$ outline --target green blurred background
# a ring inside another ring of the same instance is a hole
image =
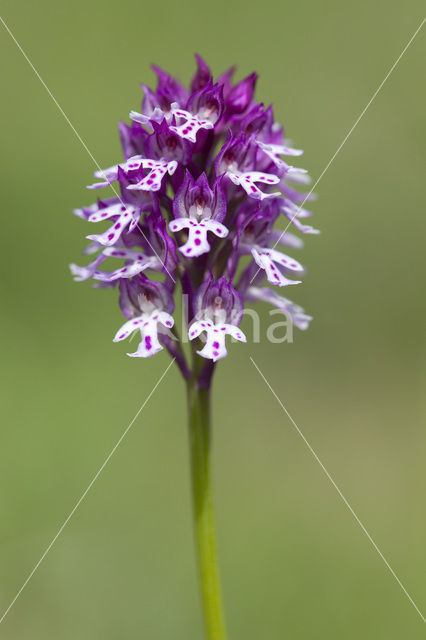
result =
[[[313,221],[323,235],[309,238],[300,259],[309,267],[305,283],[288,294],[315,317],[310,332],[296,332],[294,344],[237,344],[218,370],[214,388],[214,467],[219,543],[230,640],[424,638],[424,624],[250,362],[253,357],[422,611],[426,611],[425,408],[425,362],[424,82],[425,32],[423,28],[321,181]],[[67,268],[71,260],[81,264],[86,224],[71,215],[72,208],[94,201],[83,186],[90,182],[94,164],[5,30],[1,26],[2,92],[2,348],[0,478],[1,495],[0,608],[4,611],[165,368],[169,358],[164,352],[149,362],[125,358],[125,348],[110,341],[122,321],[115,294],[73,283]],[[422,20],[421,1],[260,3],[90,2],[15,2],[3,1],[1,14],[101,166],[110,166],[120,157],[116,123],[141,104],[140,82],[153,83],[152,61],[187,80],[193,72],[195,50],[205,57],[216,74],[236,62],[240,78],[255,69],[260,75],[257,98],[273,105],[291,140],[306,151],[302,163],[316,179]],[[184,387],[176,370],[172,368],[0,627],[0,636],[8,640],[145,638],[151,640],[201,640],[202,628],[192,541]],[[268,308],[261,309],[266,327]]]

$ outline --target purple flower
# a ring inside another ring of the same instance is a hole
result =
[[[130,111],[131,124],[120,123],[119,130],[124,158],[106,169],[95,172],[96,181],[89,189],[111,187],[115,194],[92,205],[73,211],[77,216],[96,225],[96,231],[86,236],[90,243],[83,253],[94,256],[87,266],[70,265],[76,281],[92,279],[98,287],[118,287],[120,307],[127,321],[117,332],[114,341],[124,340],[136,330],[140,331],[141,341],[134,357],[150,357],[165,347],[175,357],[185,376],[190,374],[173,325],[174,300],[179,282],[189,300],[188,335],[199,355],[213,363],[227,355],[225,340],[226,334],[243,343],[247,339],[239,328],[245,304],[257,301],[267,302],[279,309],[300,329],[306,329],[311,319],[301,308],[264,284],[280,288],[299,283],[304,270],[300,263],[280,249],[299,250],[304,244],[299,237],[287,231],[289,225],[302,234],[318,234],[317,230],[303,221],[312,214],[299,205],[309,198],[298,188],[310,182],[306,172],[287,163],[284,158],[301,156],[302,151],[292,147],[285,138],[283,129],[274,119],[273,109],[255,101],[254,94],[257,77],[254,73],[234,84],[232,68],[214,81],[208,65],[196,55],[197,68],[188,88],[159,68],[153,67],[158,79],[155,91],[142,84],[144,94],[140,111]],[[273,227],[279,220],[285,226],[284,233]],[[105,261],[113,266],[103,271]],[[97,232],[98,222],[106,225]]]
[[[227,280],[224,275],[214,283],[212,275],[210,278],[200,286],[195,295],[194,302],[195,319],[189,330],[190,341],[196,338],[202,333],[206,333],[207,339],[203,348],[196,352],[202,357],[216,361],[226,356],[225,336],[229,334],[238,341],[246,342],[246,337],[238,327],[242,317],[243,307],[242,297]]]
[[[178,248],[187,257],[196,257],[210,251],[210,245],[207,239],[207,232],[211,232],[219,238],[225,238],[230,231],[220,222],[226,217],[226,196],[221,185],[221,178],[215,180],[212,189],[204,172],[194,181],[188,170],[185,179],[176,193],[173,203],[173,213],[176,219],[169,223],[169,230],[175,233],[188,228],[188,236],[185,244]]]
[[[141,341],[136,352],[127,355],[134,357],[151,357],[163,348],[158,339],[159,324],[168,329],[174,326],[174,321],[170,313],[174,308],[173,298],[169,290],[161,282],[151,282],[144,275],[139,275],[131,280],[120,280],[120,306],[124,315],[130,318],[117,332],[114,338],[114,342],[122,341],[130,336],[135,330],[139,330],[141,335]]]
[[[215,161],[215,165],[216,175],[225,174],[236,186],[241,186],[248,195],[253,198],[258,200],[262,200],[273,197],[280,196],[281,192],[267,192],[261,191],[255,183],[260,182],[269,185],[274,185],[280,182],[280,177],[272,173],[266,173],[257,171],[257,150],[255,134],[248,136],[241,134],[234,138],[231,132],[230,138],[223,146]]]

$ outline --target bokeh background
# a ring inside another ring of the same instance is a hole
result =
[[[218,370],[214,390],[214,464],[219,543],[230,640],[424,638],[424,624],[248,359],[253,357],[420,608],[426,611],[425,404],[425,356],[424,65],[426,33],[423,28],[321,181],[313,221],[323,235],[309,238],[300,258],[309,268],[304,284],[290,292],[315,318],[309,333],[296,332],[294,344],[271,345],[263,338],[260,344],[235,345]],[[0,610],[7,606],[166,367],[169,357],[162,353],[149,362],[128,359],[111,338],[122,321],[115,294],[72,282],[67,267],[71,261],[80,262],[87,226],[69,213],[74,207],[93,202],[85,187],[95,166],[4,28],[0,25],[2,162],[1,400],[0,491],[1,495]],[[187,80],[194,70],[193,52],[203,54],[216,74],[236,62],[241,77],[256,69],[260,75],[257,98],[273,105],[290,138],[305,151],[302,164],[317,178],[422,20],[422,2],[273,2],[251,3],[146,2],[3,2],[1,14],[101,166],[110,166],[120,157],[116,123],[141,104],[140,82],[153,83],[152,61]],[[184,387],[176,369],[172,368],[0,627],[4,640],[142,638],[160,640],[201,640],[202,628],[192,541]],[[266,331],[268,308],[261,307]]]

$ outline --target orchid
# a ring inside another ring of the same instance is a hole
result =
[[[226,340],[246,343],[247,338],[239,327],[246,304],[263,301],[280,310],[298,329],[307,330],[311,318],[302,308],[278,293],[284,287],[300,284],[304,269],[300,262],[280,249],[299,250],[304,244],[297,234],[318,234],[317,230],[301,221],[312,214],[301,206],[311,197],[297,188],[309,182],[306,170],[289,165],[282,157],[298,158],[303,152],[292,147],[284,135],[284,130],[274,119],[273,109],[255,101],[256,73],[233,84],[233,68],[214,80],[207,64],[197,55],[197,68],[188,88],[157,67],[153,67],[158,79],[155,91],[143,85],[144,94],[141,109],[130,111],[131,124],[120,123],[119,130],[124,158],[107,168],[95,172],[96,181],[89,189],[113,188],[114,195],[74,211],[75,215],[98,228],[103,222],[109,226],[86,236],[90,243],[84,252],[93,258],[86,266],[70,265],[76,281],[93,280],[97,287],[118,289],[120,309],[127,320],[115,334],[114,342],[121,342],[136,332],[140,333],[140,344],[130,357],[149,358],[166,349],[174,359],[187,383],[192,452],[192,470],[197,538],[208,640],[223,640],[225,636],[216,563],[209,473],[209,394],[216,363],[228,355]],[[180,338],[172,316],[180,289],[189,303],[185,340]],[[184,344],[189,340],[192,359],[189,364]],[[106,260],[116,264],[110,271],[103,268]],[[283,232],[274,227],[280,220],[286,225]]]

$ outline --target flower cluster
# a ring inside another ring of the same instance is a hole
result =
[[[96,181],[89,190],[111,186],[115,195],[73,212],[90,223],[108,222],[108,229],[86,236],[91,241],[84,253],[95,255],[88,266],[70,265],[76,281],[93,279],[99,287],[118,287],[120,308],[128,321],[117,331],[114,341],[122,341],[136,330],[140,331],[141,341],[133,357],[151,357],[165,346],[178,360],[185,371],[173,325],[174,298],[178,283],[189,300],[188,335],[190,340],[199,340],[199,355],[213,362],[227,355],[225,335],[244,342],[246,338],[239,328],[245,302],[265,301],[283,311],[298,328],[306,329],[311,318],[299,307],[262,283],[266,279],[274,288],[297,284],[304,269],[299,262],[281,251],[281,246],[299,249],[303,242],[292,233],[273,230],[274,224],[283,216],[301,234],[314,234],[319,232],[302,220],[311,213],[300,205],[308,198],[296,187],[310,182],[306,172],[287,163],[282,157],[298,156],[303,152],[288,145],[281,126],[274,121],[273,109],[253,100],[257,74],[252,74],[236,84],[232,82],[233,68],[214,81],[208,65],[197,55],[197,69],[188,89],[164,71],[154,66],[158,81],[155,92],[142,84],[144,93],[141,112],[130,112],[131,124],[120,123],[119,128],[124,158],[120,163],[95,173]],[[102,264],[109,259],[109,270]]]

